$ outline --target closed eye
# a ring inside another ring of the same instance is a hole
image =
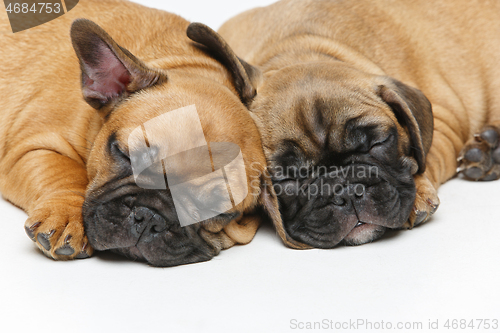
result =
[[[113,141],[115,142],[111,143],[110,150],[112,156],[123,159],[128,160],[126,161],[130,162],[130,158],[128,154],[125,149],[121,148],[118,142],[117,141]]]
[[[386,137],[384,139],[378,140],[371,145],[370,150],[376,147],[377,147],[391,143],[394,137],[395,136],[391,133]]]

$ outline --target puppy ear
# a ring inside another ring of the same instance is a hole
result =
[[[257,93],[256,88],[258,84],[262,79],[262,75],[259,69],[250,65],[238,57],[220,35],[205,25],[200,23],[191,23],[187,29],[187,36],[192,40],[205,46],[214,54],[215,58],[223,64],[230,72],[233,78],[233,82],[242,102],[247,106]]]
[[[279,205],[278,200],[270,179],[262,175],[261,180],[261,193],[260,197],[259,202],[268,216],[271,220],[279,236],[282,240],[285,245],[291,248],[298,249],[309,249],[313,247],[297,241],[291,238],[287,233],[284,227],[279,209]]]
[[[411,150],[413,157],[417,160],[419,174],[425,172],[425,159],[431,145],[432,141],[434,125],[431,103],[420,90],[414,88],[394,79],[390,78],[388,83],[379,86],[379,95],[392,109],[399,123],[406,128],[409,133],[411,142]]]
[[[121,47],[100,27],[92,21],[85,19],[78,19],[73,22],[70,33],[73,46],[80,63],[82,75],[81,79],[83,96],[87,103],[99,111],[102,116],[106,118],[119,100],[126,97],[132,93],[166,80],[166,75],[149,68],[127,50]]]

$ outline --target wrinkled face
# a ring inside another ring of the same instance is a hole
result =
[[[408,106],[404,100],[413,93],[413,88],[403,91],[387,80],[364,74],[344,66],[313,64],[287,67],[267,76],[250,108],[262,135],[263,144],[275,190],[279,200],[284,230],[289,237],[301,243],[320,248],[332,248],[343,240],[346,244],[357,245],[372,241],[380,237],[387,228],[397,228],[402,226],[408,218],[412,208],[416,192],[413,176],[420,167],[412,151],[412,128],[410,124],[412,113],[401,109]],[[417,104],[422,95],[407,102]],[[402,103],[398,104],[397,96],[401,96]]]
[[[168,83],[133,95],[112,112],[95,141],[88,163],[89,184],[83,211],[85,227],[91,245],[98,250],[110,249],[135,259],[146,261],[157,266],[171,266],[209,260],[221,250],[235,244],[221,229],[229,223],[257,205],[259,187],[251,186],[252,179],[263,171],[248,167],[253,160],[264,167],[265,163],[258,132],[247,111],[236,96],[228,90],[198,78],[194,88],[189,78],[178,77],[171,72]],[[173,125],[159,123],[161,131],[174,134],[167,143],[149,135],[146,147],[132,135],[142,128],[147,132],[149,127],[158,117],[190,105],[195,105],[202,129],[201,137],[210,145],[210,151],[206,145],[186,152],[181,150],[200,138],[200,132],[196,130],[196,122],[182,114]],[[231,166],[243,162],[243,178]],[[182,217],[192,219],[193,223],[182,226]],[[228,189],[227,184],[231,187],[232,201],[228,201]],[[167,155],[180,146],[181,153]],[[208,169],[199,166],[208,164]]]

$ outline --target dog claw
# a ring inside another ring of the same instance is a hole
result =
[[[25,227],[26,234],[27,234],[30,239],[34,242],[36,242],[35,235],[34,231],[41,225],[41,222],[37,222],[32,225],[33,226],[27,227]]]
[[[66,244],[70,244],[69,243],[72,238],[72,237],[71,235],[67,235],[64,240],[65,245]]]
[[[425,221],[428,216],[428,213],[424,211],[416,211],[416,217],[413,225],[415,226],[418,225],[424,221]]]
[[[87,252],[88,245],[89,244],[85,243],[82,248],[81,252],[76,256],[75,255],[75,259],[85,259],[90,257],[90,256]]]
[[[48,251],[51,249],[50,239],[55,232],[55,230],[53,230],[48,234],[44,234],[42,233],[38,234],[37,239],[40,244]]]
[[[34,242],[36,242],[35,236],[33,231],[29,230],[31,229],[27,227],[25,227],[25,231],[29,238]]]
[[[439,204],[437,204],[431,201],[431,199],[427,199],[427,202],[432,209],[431,210],[431,215],[434,214],[439,206]]]
[[[55,254],[59,255],[63,255],[68,256],[72,255],[75,251],[69,244],[66,244],[64,245],[55,251]]]

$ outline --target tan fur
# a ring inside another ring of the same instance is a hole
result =
[[[269,6],[251,10],[230,19],[218,31],[239,56],[262,71],[263,77],[257,88],[257,99],[249,108],[254,111],[259,108],[259,98],[276,99],[282,93],[272,81],[276,72],[297,63],[316,62],[326,67],[337,59],[342,61],[346,67],[352,67],[368,75],[383,75],[390,76],[421,90],[432,103],[434,118],[433,142],[426,159],[427,168],[424,174],[416,176],[417,194],[414,210],[406,227],[413,227],[416,212],[426,212],[430,218],[439,202],[436,193],[438,186],[456,174],[458,155],[467,140],[485,124],[495,124],[500,118],[500,19],[500,2],[485,0],[438,0],[434,1],[418,0],[368,0],[346,1],[311,0],[283,0]],[[269,146],[278,141],[282,131],[289,133],[295,130],[293,121],[281,126],[267,126],[273,119],[272,115],[253,114],[261,132],[266,153]],[[363,78],[345,76],[345,80],[357,82],[361,88],[367,81]],[[284,79],[280,78],[284,85],[292,83],[299,74],[293,73]],[[407,135],[399,129],[400,135],[403,139]]]
[[[25,210],[29,216],[25,226],[36,234],[50,234],[51,250],[47,251],[37,242],[45,254],[56,259],[73,258],[81,253],[89,255],[93,252],[83,231],[81,208],[87,188],[93,190],[107,183],[114,175],[110,167],[105,149],[107,138],[116,131],[120,141],[125,143],[131,130],[159,114],[195,103],[208,142],[234,142],[241,148],[247,169],[248,184],[262,173],[265,163],[257,129],[237,95],[230,73],[218,62],[196,47],[186,36],[187,21],[176,15],[119,0],[85,0],[67,14],[46,24],[15,34],[10,33],[6,12],[0,12],[0,118],[0,190],[5,198]],[[109,33],[118,44],[124,47],[150,67],[166,73],[169,82],[150,88],[147,93],[140,92],[128,103],[110,116],[106,122],[82,97],[78,60],[72,47],[69,35],[70,25],[77,18],[87,18],[93,20]],[[249,243],[260,224],[252,217],[252,222],[241,224],[235,221],[226,226],[211,227],[209,222],[203,236],[220,250],[238,243]],[[243,213],[252,212],[258,207],[258,188],[248,186],[250,195],[235,209]],[[66,243],[70,244],[77,251],[71,256],[56,255],[54,250]],[[260,173],[249,167],[251,162],[257,162],[261,167]]]

